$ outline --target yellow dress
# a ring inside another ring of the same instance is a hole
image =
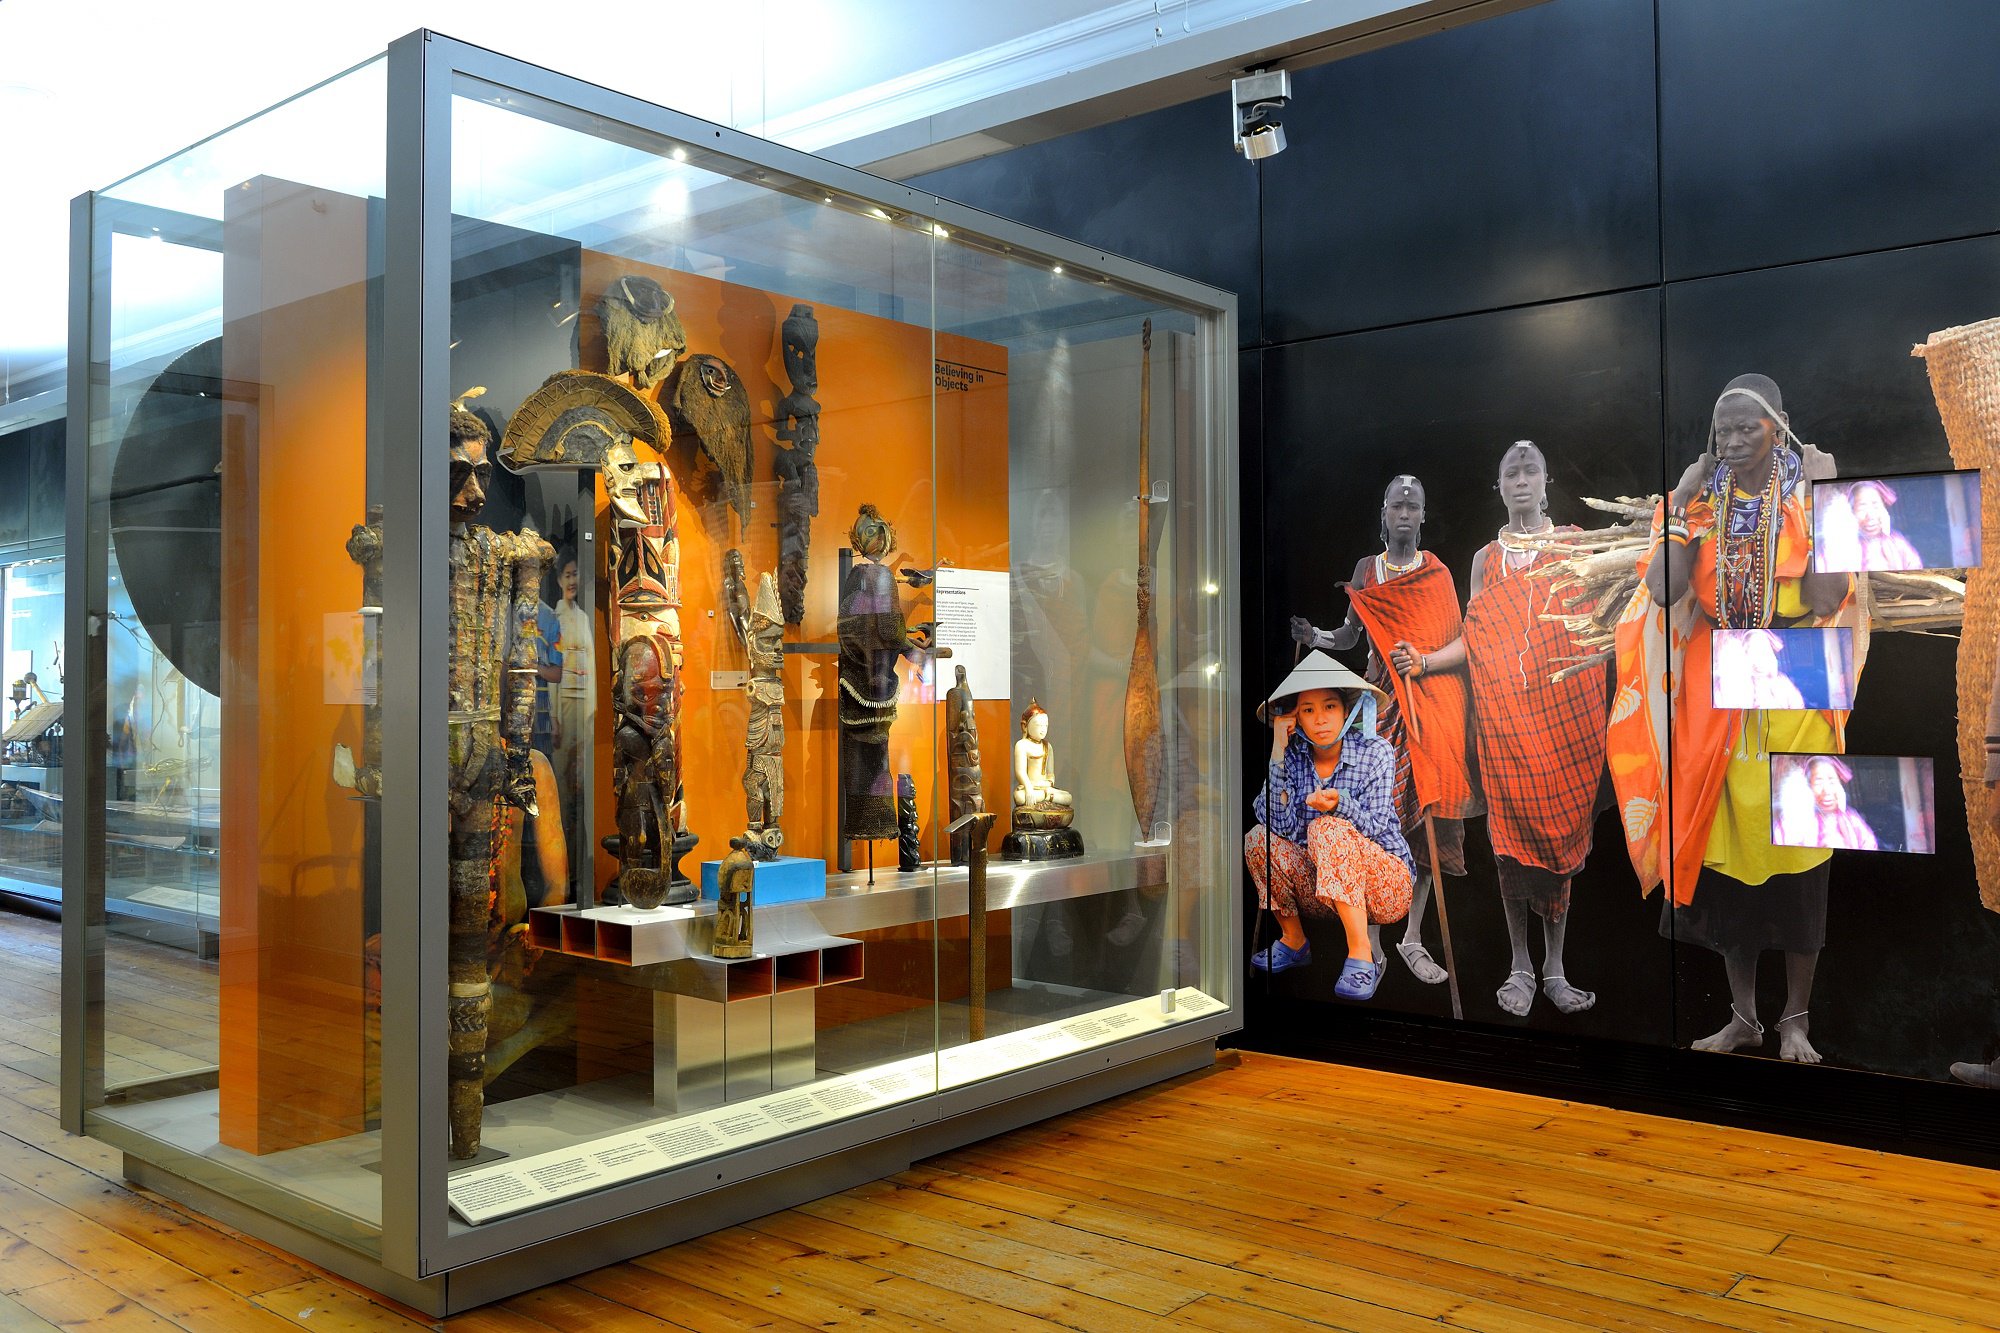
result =
[[[1703,864],[1748,885],[1762,884],[1774,876],[1804,872],[1831,858],[1827,849],[1774,846],[1770,840],[1772,824],[1769,754],[1793,752],[1836,753],[1842,748],[1827,714],[1816,710],[1782,711],[1746,711],[1724,776],[1724,791],[1705,849]],[[1776,613],[1785,620],[1808,614],[1800,592],[1800,579],[1780,580]]]

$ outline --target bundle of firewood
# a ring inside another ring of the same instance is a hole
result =
[[[1579,649],[1552,678],[1557,681],[1595,666],[1613,654],[1615,627],[1633,596],[1640,591],[1639,561],[1650,544],[1651,518],[1659,497],[1620,497],[1608,501],[1584,496],[1583,503],[1619,520],[1603,528],[1523,534],[1503,533],[1500,540],[1507,549],[1553,555],[1556,559],[1539,564],[1530,576],[1552,580],[1550,606],[1562,608],[1545,612],[1544,617],[1567,625]],[[1869,632],[1955,632],[1962,622],[1965,587],[1960,571],[1870,573],[1862,593]]]

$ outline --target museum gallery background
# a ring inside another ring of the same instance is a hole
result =
[[[1578,497],[1661,492],[1701,448],[1715,394],[1738,372],[1775,377],[1798,434],[1834,454],[1845,478],[1952,466],[1916,343],[1935,330],[2000,314],[2000,17],[1982,0],[1908,6],[1853,0],[1553,0],[1528,10],[1296,73],[1287,152],[1256,167],[1230,154],[1221,95],[937,172],[911,183],[1237,291],[1241,301],[1244,689],[1245,773],[1261,774],[1269,737],[1248,712],[1292,659],[1286,616],[1337,625],[1347,603],[1333,585],[1375,549],[1380,488],[1395,471],[1414,471],[1430,488],[1423,544],[1450,564],[1464,597],[1474,553],[1506,518],[1492,481],[1506,443],[1533,437],[1549,455],[1551,517],[1594,526]],[[1836,1069],[1808,1070],[1676,1051],[1726,1018],[1727,992],[1716,956],[1659,938],[1657,898],[1643,900],[1610,813],[1575,889],[1568,972],[1601,997],[1592,1012],[1566,1019],[1541,1000],[1526,1023],[1506,1021],[1491,999],[1506,970],[1506,935],[1480,821],[1469,830],[1469,877],[1447,883],[1469,1026],[1451,1028],[1445,989],[1421,987],[1394,958],[1375,1004],[1345,1008],[1291,978],[1252,987],[1248,1043],[1766,1117],[1790,1128],[1958,1154],[1992,1151],[1991,1093],[1845,1073],[1858,1069],[1938,1081],[1951,1061],[1986,1057],[1999,1025],[2000,917],[1979,908],[1956,775],[1953,640],[1904,634],[1876,637],[1847,738],[1849,752],[1936,757],[1938,856],[1835,855],[1828,933],[1813,1000],[1813,1038]],[[1777,1003],[1778,960],[1765,961],[1766,1003]]]

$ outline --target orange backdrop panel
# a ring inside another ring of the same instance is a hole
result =
[[[328,641],[327,613],[351,617],[358,605],[359,576],[343,545],[365,508],[366,300],[366,202],[262,178],[228,192],[225,219],[224,378],[244,390],[225,405],[223,496],[223,634],[220,991],[220,1138],[229,1147],[262,1154],[359,1132],[363,1127],[363,806],[330,780],[334,744],[360,751],[359,707],[327,702],[326,673],[351,645]]]
[[[810,301],[817,321],[820,514],[812,521],[804,623],[787,629],[787,644],[832,645],[836,639],[839,551],[861,503],[873,503],[896,528],[898,551],[912,567],[957,566],[1006,570],[1009,546],[1006,349]],[[677,439],[667,452],[677,489],[685,696],[682,744],[689,827],[701,840],[683,866],[692,875],[699,861],[719,859],[747,821],[741,778],[748,705],[741,690],[712,688],[712,672],[742,672],[745,654],[719,611],[723,553],[741,547],[753,597],[759,573],[777,571],[776,405],[790,390],[780,348],[781,325],[795,304],[791,297],[585,251],[582,288],[586,312],[610,283],[631,273],[654,277],[674,296],[691,352],[721,355],[741,377],[750,400],[755,467],[750,520],[742,525],[724,500],[717,473],[689,439]],[[836,655],[787,653],[785,853],[834,861],[837,841]],[[941,686],[911,680],[917,669],[905,664],[903,706],[891,737],[891,767],[914,777],[927,857],[935,854],[944,806],[933,799],[943,766],[940,698],[951,680],[946,662]],[[1005,754],[1013,736],[1007,701],[992,701],[977,709],[987,757],[988,809],[1008,810]],[[933,397],[935,363],[948,361],[991,369],[977,387]],[[579,334],[583,367],[606,369],[603,336],[593,313],[584,315]],[[610,792],[610,707],[599,701],[597,792]],[[905,592],[906,615],[913,623],[933,618],[929,589]],[[597,635],[598,681],[610,680],[610,634]],[[615,862],[599,848],[595,882],[602,887],[615,875]],[[612,827],[611,802],[599,799],[595,845]],[[601,485],[598,494],[600,567],[609,538]],[[896,865],[892,842],[875,848],[877,867]],[[600,614],[609,591],[600,572]]]

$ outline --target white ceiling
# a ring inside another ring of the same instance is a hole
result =
[[[0,121],[7,185],[0,209],[0,420],[26,395],[60,386],[66,327],[68,200],[118,180],[384,50],[393,39],[422,26],[701,117],[856,163],[883,162],[898,175],[1219,89],[1234,65],[1277,59],[1295,67],[1540,0],[885,0],[729,0],[709,5],[610,6],[585,0],[338,0],[277,4],[247,0],[0,0]],[[1226,129],[1218,121],[1217,151],[1228,151]]]
[[[847,95],[1110,6],[1090,0],[1011,0],[1004,4],[948,0],[736,0],[714,5],[609,6],[486,0],[358,0],[276,5],[248,0],[7,0],[0,4],[0,130],[6,144],[7,199],[0,218],[0,401],[9,400],[8,381],[43,369],[62,353],[65,326],[68,199],[100,188],[381,51],[401,34],[421,25],[752,133]]]

